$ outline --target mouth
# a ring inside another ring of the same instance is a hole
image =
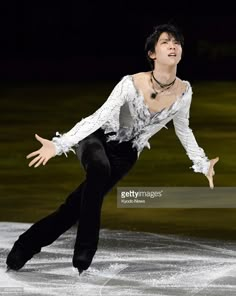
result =
[[[172,54],[167,55],[170,57],[176,57],[176,54],[172,53]]]

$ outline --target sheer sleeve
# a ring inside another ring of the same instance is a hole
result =
[[[173,119],[174,129],[175,127],[175,132],[184,148],[190,160],[192,160],[193,164],[194,165],[189,168],[191,168],[196,172],[202,173],[206,175],[208,171],[210,165],[210,161],[209,160],[205,154],[204,150],[200,147],[199,146],[192,131],[189,126],[190,108],[192,98],[192,94],[191,93],[186,103],[183,108],[178,111]]]
[[[56,137],[52,137],[52,141],[55,145],[56,149],[56,155],[60,155],[63,153],[67,156],[66,152],[73,151],[72,147],[99,128],[115,113],[120,111],[121,106],[125,103],[127,95],[127,90],[126,85],[128,76],[124,76],[114,88],[105,103],[95,112],[91,115],[85,118],[80,121],[70,130],[62,135],[58,132],[56,133]]]

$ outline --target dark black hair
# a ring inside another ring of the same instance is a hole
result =
[[[146,57],[152,69],[154,68],[154,63],[153,59],[150,58],[148,53],[150,52],[154,52],[155,50],[156,43],[157,43],[160,36],[163,32],[165,32],[169,34],[175,38],[177,40],[176,41],[180,42],[180,43],[183,48],[184,42],[184,37],[181,31],[176,25],[171,24],[167,23],[169,24],[164,24],[158,25],[154,27],[154,31],[147,37],[145,44],[145,51]]]

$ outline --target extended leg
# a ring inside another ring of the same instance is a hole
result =
[[[6,262],[7,266],[11,269],[18,270],[24,266],[26,262],[32,258],[35,254],[40,252],[42,247],[49,245],[53,242],[62,234],[75,224],[78,218],[79,207],[80,197],[81,197],[84,184],[84,181],[76,190],[69,195],[65,203],[60,206],[56,211],[47,216],[33,224],[30,228],[20,235],[18,239],[14,244],[12,249],[8,255]]]
[[[23,267],[26,262],[32,258],[34,254],[40,252],[41,248],[50,244],[55,241],[58,237],[76,223],[79,217],[80,208],[81,200],[86,182],[84,180],[76,190],[69,195],[64,204],[61,205],[56,211],[33,224],[29,229],[19,236],[18,240],[14,244],[12,249],[8,255],[6,262],[9,268],[17,270]],[[88,138],[84,139],[82,146],[89,142],[90,144],[95,142],[96,144],[94,148],[91,152],[91,156],[97,154],[96,150],[101,148],[102,144],[100,140],[94,135],[90,135]]]

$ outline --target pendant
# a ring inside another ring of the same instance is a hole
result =
[[[152,99],[155,99],[157,95],[157,93],[152,93],[151,96]]]

